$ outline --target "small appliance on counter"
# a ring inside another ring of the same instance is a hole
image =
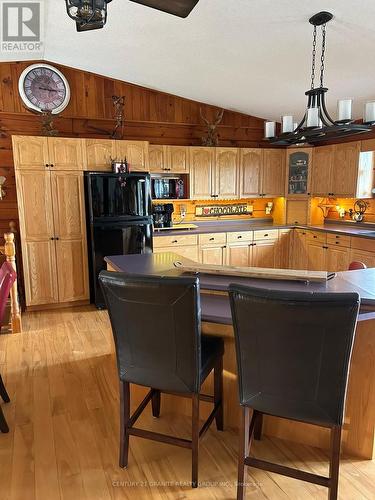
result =
[[[163,204],[157,204],[153,206],[153,212],[154,228],[170,228],[173,226],[172,215],[174,211],[174,207],[172,203],[165,203]]]
[[[152,174],[151,181],[152,199],[182,199],[186,197],[185,194],[186,184],[183,176],[164,175],[156,174]]]

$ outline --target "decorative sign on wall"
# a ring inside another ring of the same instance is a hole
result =
[[[248,215],[252,215],[253,211],[253,206],[245,203],[239,204],[217,205],[200,206],[196,206],[195,215],[199,217],[212,217],[225,216]]]

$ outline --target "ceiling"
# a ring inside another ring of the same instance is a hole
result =
[[[375,2],[371,0],[241,0],[201,0],[188,19],[182,19],[124,0],[113,0],[108,6],[108,20],[105,29],[77,34],[74,23],[66,14],[64,0],[45,0],[45,43],[40,58],[178,95],[253,115],[278,120],[282,114],[291,114],[300,119],[305,103],[304,91],[309,88],[312,30],[307,19],[320,10],[330,10],[336,18],[327,26],[326,84],[331,90],[328,95],[328,108],[334,115],[338,98],[355,98],[354,114],[361,118],[364,100],[375,99]]]

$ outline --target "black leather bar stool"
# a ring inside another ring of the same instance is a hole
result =
[[[129,435],[131,435],[192,449],[192,487],[198,487],[198,458],[199,440],[205,433],[214,419],[218,430],[223,430],[222,378],[223,368],[222,360],[224,349],[223,340],[217,337],[201,335],[200,299],[198,278],[186,277],[172,277],[130,276],[123,273],[113,273],[102,271],[99,278],[109,313],[115,342],[120,385],[121,406],[120,411],[120,467],[128,467]],[[158,417],[160,413],[160,396],[162,392],[192,397],[192,439],[188,440],[158,433],[139,429],[133,426],[147,405],[151,400],[153,416]],[[134,413],[130,416],[130,383],[151,387],[150,391]],[[214,403],[214,408],[204,425],[199,430],[199,399]],[[200,394],[201,385],[213,369],[214,371],[214,396]]]
[[[240,432],[240,446],[238,468],[238,482],[237,499],[243,499],[245,495],[244,481],[245,465],[325,486],[329,489],[329,500],[337,499],[339,470],[340,445],[349,367],[359,307],[359,295],[355,293],[318,293],[265,290],[232,284],[229,291],[234,328],[239,384],[240,403],[243,408]],[[262,414],[294,420],[331,428],[330,470],[329,478],[258,459],[250,456],[251,443],[257,427],[259,438]]]

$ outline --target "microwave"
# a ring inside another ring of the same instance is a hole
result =
[[[155,174],[151,176],[151,187],[152,199],[181,199],[186,198],[185,192],[186,188],[186,182],[182,176],[164,175],[155,175]]]

